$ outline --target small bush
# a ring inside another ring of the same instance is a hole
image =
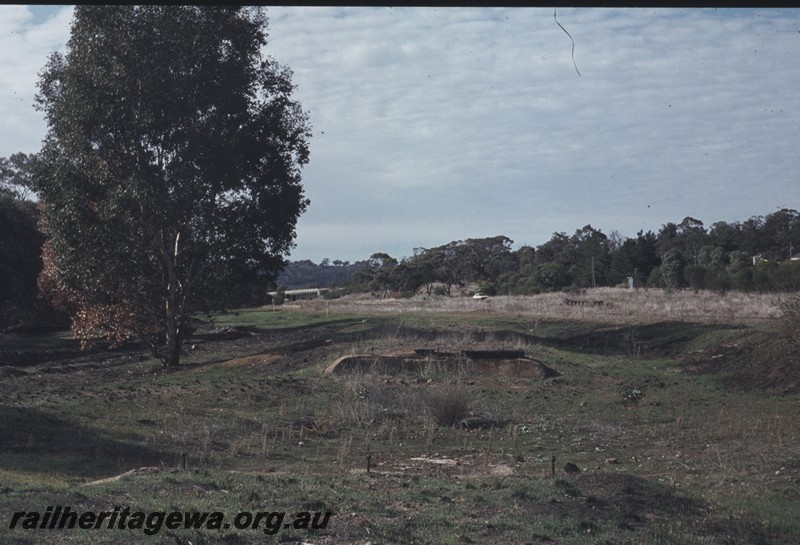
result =
[[[469,398],[466,390],[463,386],[445,385],[425,396],[425,403],[428,409],[429,413],[438,424],[444,426],[455,426],[468,416],[470,409]]]
[[[621,345],[625,351],[626,355],[631,359],[639,359],[643,354],[646,349],[646,343],[639,338],[635,327],[628,327],[622,335]]]
[[[783,302],[780,306],[782,312],[781,325],[781,333],[784,340],[791,348],[796,349],[800,348],[800,296],[794,296]]]
[[[480,282],[477,288],[477,292],[490,296],[495,296],[499,293],[495,284],[491,282]]]
[[[341,297],[343,293],[343,290],[337,289],[331,289],[322,294],[322,298],[325,300],[332,300],[337,299]]]
[[[637,406],[644,397],[646,395],[640,388],[631,388],[623,389],[620,393],[622,400],[623,405],[628,406]]]
[[[419,414],[417,408],[420,404],[415,390],[400,389],[384,383],[380,377],[372,374],[352,374],[343,378],[340,383],[339,399],[331,406],[330,412],[341,425],[348,426],[360,426],[382,421],[385,417]]]
[[[660,267],[655,267],[651,272],[645,285],[649,288],[664,288],[665,284],[662,271]]]
[[[794,296],[781,304],[782,316],[773,341],[769,349],[766,378],[770,385],[778,386],[783,389],[783,393],[797,393],[800,389],[800,296]]]

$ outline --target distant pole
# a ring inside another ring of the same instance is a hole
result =
[[[594,257],[591,258],[592,278],[592,288],[596,288],[595,274],[595,270]]]

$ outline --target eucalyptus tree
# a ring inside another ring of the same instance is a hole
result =
[[[84,339],[102,333],[118,341],[135,334],[150,341],[162,352],[165,365],[177,365],[188,328],[187,317],[195,307],[219,304],[242,282],[270,283],[294,244],[296,221],[308,205],[301,183],[301,167],[308,162],[309,116],[293,98],[292,72],[265,54],[268,22],[264,8],[154,5],[77,6],[65,54],[53,53],[40,75],[37,107],[44,113],[48,127],[32,184],[39,195],[47,240],[44,251],[45,266],[40,283],[60,305],[73,312],[73,330]]]

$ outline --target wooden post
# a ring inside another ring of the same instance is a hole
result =
[[[367,463],[366,471],[369,475],[371,468],[371,455],[366,455]]]
[[[181,454],[182,461],[181,464],[182,470],[186,471],[186,458],[187,454],[184,452],[182,453]]]
[[[551,455],[551,473],[552,477],[555,477],[556,473],[555,471],[556,457],[554,454],[552,457]]]

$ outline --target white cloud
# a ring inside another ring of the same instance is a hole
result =
[[[271,7],[269,53],[293,69],[298,98],[310,113],[314,131],[304,182],[313,205],[300,220],[295,258],[360,260],[377,250],[397,256],[409,255],[414,247],[444,244],[454,239],[505,234],[519,243],[541,244],[555,231],[571,232],[589,223],[607,233],[616,229],[628,236],[690,215],[706,222],[741,220],[785,206],[798,208],[800,188],[794,175],[800,124],[799,12],[787,10],[558,9],[558,20],[575,40],[575,73],[569,37],[554,23],[552,9]],[[69,10],[41,25],[33,21],[26,7],[0,7],[0,112],[8,129],[0,140],[0,156],[22,149],[34,151],[43,133],[43,123],[31,107],[36,77],[48,52],[63,46],[68,35]]]

